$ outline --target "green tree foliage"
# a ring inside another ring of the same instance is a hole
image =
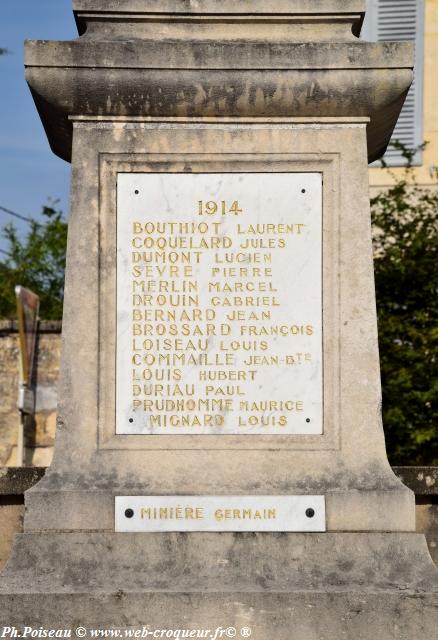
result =
[[[7,241],[8,246],[1,255],[0,268],[0,317],[7,318],[16,318],[16,306],[14,286],[21,285],[30,289],[40,297],[40,316],[45,319],[61,319],[63,302],[65,261],[67,234],[67,225],[62,212],[56,208],[56,202],[43,207],[42,212],[44,219],[42,223],[31,219],[26,237],[22,240],[13,224],[6,225],[3,230],[3,234]]]
[[[371,206],[374,241],[374,259],[383,397],[383,419],[389,459],[392,464],[438,464],[438,209],[438,189],[418,187],[411,164],[413,154],[397,144],[403,151],[407,164],[403,177],[396,179],[394,185],[372,199]]]

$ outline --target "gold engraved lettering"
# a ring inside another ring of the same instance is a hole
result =
[[[150,421],[152,426],[157,427],[221,427],[224,423],[224,416],[218,415],[203,414],[202,416],[181,414],[172,414],[168,415],[150,415]]]
[[[176,507],[142,507],[140,510],[140,518],[148,520],[200,520],[204,519],[204,509],[201,507],[184,507],[180,505]]]
[[[245,226],[237,223],[237,234],[250,234],[259,236],[262,235],[275,235],[280,234],[301,235],[303,228],[307,225],[300,223],[278,224],[269,223],[265,224],[249,224]]]
[[[303,411],[303,401],[298,400],[298,401],[287,400],[283,401],[272,400],[268,401],[243,401],[241,400],[239,404],[239,409],[246,412],[251,411],[255,411],[263,413],[272,413],[278,411]]]
[[[207,201],[200,200],[198,203],[198,215],[213,215],[217,213],[221,215],[233,214],[234,215],[239,215],[242,211],[237,200],[236,200],[231,203],[226,202],[228,201],[223,200],[219,202],[211,200]]]
[[[208,291],[211,292],[241,293],[250,292],[277,292],[277,288],[274,287],[272,282],[259,281],[255,282],[234,282],[230,283],[217,281],[208,283]]]
[[[287,427],[304,408],[304,400],[267,398],[262,381],[284,374],[285,367],[299,375],[311,370],[313,344],[319,334],[316,327],[303,316],[305,309],[300,306],[300,288],[294,287],[294,277],[300,278],[300,269],[285,267],[288,251],[302,252],[312,228],[303,222],[275,222],[275,207],[258,219],[242,208],[236,195],[222,199],[216,190],[210,194],[202,192],[190,211],[181,210],[181,217],[190,214],[190,221],[178,219],[178,212],[152,212],[151,219],[140,218],[131,223],[128,248],[131,331],[131,410],[140,414],[150,433],[219,433],[233,427],[237,433],[273,433]],[[140,512],[143,519],[202,520],[203,510],[195,506],[151,507],[146,505]],[[218,508],[213,515],[217,521],[276,519],[276,509]],[[284,305],[285,295],[289,296],[289,306]],[[292,313],[290,303],[291,295],[295,304]],[[287,394],[293,396],[293,382]],[[295,391],[298,396],[302,387],[297,385]],[[289,220],[289,214],[276,219]],[[187,207],[182,198],[181,207]]]
[[[214,256],[214,261],[216,264],[235,263],[254,263],[258,264],[265,263],[272,263],[272,253],[266,253],[252,252],[248,253],[242,252],[226,252],[222,254],[216,253]]]
[[[226,318],[231,321],[237,321],[241,322],[250,321],[264,321],[271,320],[272,315],[272,311],[261,311],[260,313],[252,311],[237,310],[239,311],[232,311],[226,313]]]
[[[267,416],[262,414],[258,415],[250,415],[246,417],[239,416],[238,421],[239,427],[284,427],[288,425],[288,420],[286,416],[282,415],[278,416],[274,415]]]
[[[276,519],[277,517],[276,509],[261,509],[241,508],[237,509],[217,508],[214,513],[214,517],[216,521],[231,520],[265,520]]]
[[[310,336],[314,334],[314,329],[312,325],[271,325],[267,326],[245,325],[240,326],[240,335],[257,336],[282,336],[286,337],[293,336],[300,336],[305,335]]]
[[[210,299],[211,306],[215,307],[219,306],[228,307],[267,307],[279,307],[280,304],[276,297],[265,296],[261,297],[260,296],[254,297],[240,297],[236,296],[232,297],[223,297],[215,296]]]
[[[226,380],[241,381],[248,381],[246,380],[254,381],[257,371],[255,370],[250,371],[228,370],[204,370],[199,372],[199,380],[204,381],[212,381],[217,380],[222,381]]]
[[[211,267],[211,277],[230,278],[247,278],[251,279],[264,278],[272,278],[272,268],[260,267]]]

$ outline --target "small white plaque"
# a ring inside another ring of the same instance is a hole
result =
[[[218,532],[224,531],[321,532],[326,530],[325,517],[325,499],[323,495],[315,496],[253,496],[119,496],[115,498],[115,532],[205,531]]]
[[[319,434],[323,433],[322,382],[322,182],[320,173],[210,173],[198,174],[150,173],[118,173],[117,232],[117,349],[116,372],[116,434],[237,434],[252,435]]]

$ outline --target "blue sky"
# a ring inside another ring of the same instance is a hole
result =
[[[24,215],[39,218],[42,205],[46,203],[49,197],[59,199],[61,208],[68,214],[68,198],[70,165],[54,155],[51,151],[24,77],[24,56],[23,51],[25,39],[43,39],[66,40],[78,37],[72,12],[72,0],[1,0],[0,29],[0,47],[9,49],[10,53],[0,58],[0,205]],[[14,219],[0,210],[0,228]],[[16,220],[20,232],[25,233],[27,225]],[[5,241],[0,239],[0,248],[5,250]]]

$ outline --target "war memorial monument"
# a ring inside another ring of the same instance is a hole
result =
[[[255,640],[432,640],[438,632],[438,575],[422,535],[415,533],[414,495],[394,476],[386,457],[380,407],[381,400],[367,167],[384,153],[413,77],[414,52],[411,43],[370,43],[359,40],[365,0],[73,0],[79,38],[69,42],[33,41],[26,42],[26,77],[53,152],[73,165],[63,328],[63,351],[55,458],[42,481],[26,493],[25,533],[18,535],[0,585],[0,624],[52,628],[229,629]]]

